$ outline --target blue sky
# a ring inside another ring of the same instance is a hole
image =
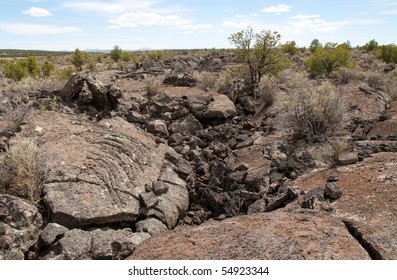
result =
[[[364,44],[373,38],[382,44],[397,43],[397,0],[348,0],[320,1],[310,0],[292,1],[282,0],[276,1],[254,0],[233,1],[229,0],[202,0],[198,1],[188,0],[116,0],[94,1],[58,0],[0,0],[0,48],[61,50],[88,49],[110,49],[116,44],[127,50],[144,48],[161,49],[204,48],[217,48],[230,47],[228,40],[230,34],[244,29],[250,24],[257,32],[264,29],[278,31],[282,36],[282,42],[294,40],[300,46],[307,46],[315,37],[322,42],[344,42],[348,40],[355,46]]]

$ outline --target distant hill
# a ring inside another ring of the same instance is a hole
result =
[[[30,50],[10,49],[0,49],[0,57],[19,57],[38,56],[58,55],[63,55],[72,53],[69,51],[57,51],[37,50]]]

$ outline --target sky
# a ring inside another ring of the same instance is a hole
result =
[[[109,0],[101,1],[51,0],[0,0],[0,49],[74,50],[78,48],[83,50],[94,49],[112,49],[116,44],[125,50],[149,49],[188,49],[211,48],[227,48],[231,47],[228,37],[232,34],[252,26],[256,32],[267,30],[277,31],[281,34],[282,42],[295,41],[298,46],[308,46],[313,39],[319,39],[321,43],[332,42],[341,43],[349,40],[353,46],[362,45],[373,39],[382,44],[397,43],[397,0],[338,0],[328,1],[302,0],[298,1],[278,0],[273,1],[259,0],[202,0],[198,1],[188,0]]]

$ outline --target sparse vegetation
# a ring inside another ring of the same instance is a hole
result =
[[[293,130],[294,139],[304,139],[310,142],[324,140],[325,137],[333,136],[341,132],[346,124],[345,121],[345,116],[347,109],[341,97],[336,90],[336,88],[329,83],[326,83],[316,88],[307,88],[296,96],[291,109],[295,113],[291,114],[290,123]]]
[[[259,33],[254,33],[252,26],[247,28],[247,29],[233,34],[229,37],[229,41],[237,47],[237,56],[240,61],[243,62],[244,72],[248,74],[245,78],[248,88],[253,95],[255,90],[264,74],[275,75],[286,67],[286,58],[280,47],[281,35],[278,33],[264,30]]]
[[[385,45],[379,46],[376,50],[376,56],[380,59],[387,63],[397,63],[397,46],[393,44],[388,44],[390,45]]]
[[[217,74],[210,72],[205,71],[203,72],[195,72],[193,75],[194,79],[196,79],[198,83],[198,87],[202,89],[203,90],[207,91],[211,89],[214,89],[218,78]]]
[[[370,52],[376,50],[378,46],[378,42],[374,39],[373,39],[367,43],[363,46],[363,49],[367,51],[368,52]]]
[[[349,50],[345,45],[336,45],[331,43],[327,43],[324,47],[319,46],[315,48],[311,56],[305,61],[305,65],[313,76],[325,75],[326,77],[330,77],[333,72],[343,67],[347,67],[352,66],[351,61],[350,62],[351,56]]]
[[[31,140],[18,137],[13,141],[13,143],[0,158],[0,183],[5,189],[8,194],[14,195],[26,198],[33,204],[37,205],[40,201],[41,193],[41,186],[44,174],[43,163],[39,158],[39,147]]]

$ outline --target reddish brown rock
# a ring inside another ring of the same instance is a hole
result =
[[[291,211],[279,210],[274,212],[257,215],[239,216],[219,222],[212,221],[194,228],[184,228],[159,236],[149,239],[136,249],[130,259],[269,259],[278,260],[297,259],[369,259],[369,255],[350,234],[343,223],[339,219],[311,210],[297,210]]]
[[[375,259],[397,259],[397,177],[396,173],[397,167],[397,161],[394,153],[379,153],[356,164],[337,168],[318,171],[300,177],[294,182],[294,186],[298,187],[302,191],[307,191],[319,185],[323,185],[329,176],[335,175],[339,178],[338,185],[343,194],[341,198],[331,204],[334,210],[333,215],[345,221],[349,226],[352,233],[366,248],[371,253],[371,257]]]

